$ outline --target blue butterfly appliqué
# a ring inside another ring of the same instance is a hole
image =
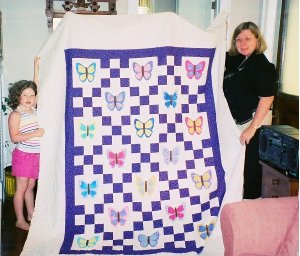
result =
[[[94,247],[97,243],[99,239],[99,236],[95,236],[90,239],[87,239],[80,237],[77,238],[77,244],[78,244],[80,248],[89,248]]]
[[[95,126],[94,124],[88,125],[82,124],[81,122],[80,127],[80,129],[82,133],[81,136],[84,139],[88,138],[93,139],[94,137],[93,131],[95,130]]]
[[[208,225],[204,225],[200,224],[198,227],[198,230],[200,234],[200,237],[205,240],[209,237],[210,237],[213,230],[215,226],[215,224],[216,223],[212,222]]]
[[[107,103],[108,109],[112,111],[116,108],[119,112],[123,107],[123,105],[125,98],[125,93],[124,91],[115,96],[108,92],[105,93],[105,99]]]
[[[177,93],[175,92],[172,94],[170,94],[166,92],[164,92],[164,95],[165,105],[168,109],[171,105],[174,109],[176,107],[177,103]]]
[[[97,181],[94,181],[90,183],[87,183],[83,181],[80,182],[80,187],[82,191],[81,193],[83,197],[85,197],[89,196],[93,197],[98,193],[96,192],[97,186]]]
[[[154,233],[150,236],[149,236],[142,234],[138,235],[138,241],[139,241],[141,246],[145,248],[146,247],[149,245],[152,247],[155,247],[158,243],[159,237],[159,233],[158,231]]]

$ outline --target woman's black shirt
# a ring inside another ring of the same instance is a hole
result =
[[[230,56],[226,53],[225,69],[223,87],[224,93],[228,103],[231,113],[237,124],[242,124],[246,123],[252,119],[252,115],[256,110],[260,97],[264,97],[273,96],[275,93],[276,75],[275,66],[267,60],[264,54],[256,54],[254,53],[245,60],[245,56],[240,54],[236,56]]]

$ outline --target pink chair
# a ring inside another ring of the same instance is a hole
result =
[[[224,256],[269,256],[294,256],[298,255],[299,245],[299,197],[283,197],[281,198],[269,198],[241,201],[243,202],[228,203],[222,208],[220,220],[225,250]]]

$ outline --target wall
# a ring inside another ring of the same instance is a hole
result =
[[[33,60],[49,37],[49,34],[47,24],[47,19],[45,13],[45,0],[13,0],[0,0],[0,9],[2,13],[2,26],[3,48],[4,58],[2,62],[3,67],[1,89],[3,97],[7,96],[8,92],[9,83],[13,83],[21,79],[32,80],[33,78]],[[3,141],[5,143],[3,159],[1,157],[1,165],[6,166],[11,164],[11,152],[14,146],[9,140],[9,136],[7,128],[7,120],[9,112],[9,111],[4,115],[1,128],[3,132]],[[119,14],[126,14],[130,11],[132,13],[137,13],[138,2],[135,0],[119,0],[117,3],[117,9]],[[130,9],[128,7],[130,3]]]

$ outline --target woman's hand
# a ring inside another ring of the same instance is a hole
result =
[[[257,129],[257,128],[251,125],[243,131],[240,137],[240,142],[242,145],[249,144],[250,141],[255,134],[255,133]]]

